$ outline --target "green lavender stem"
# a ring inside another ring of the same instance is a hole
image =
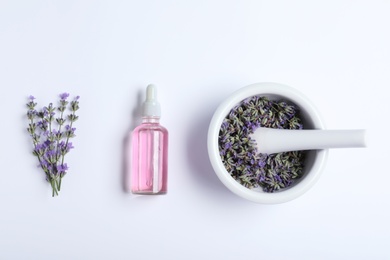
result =
[[[59,192],[61,188],[61,184],[63,176],[60,176],[58,184],[58,190]]]
[[[52,188],[52,197],[57,196],[58,196],[58,192],[56,187],[56,183],[55,179],[51,178],[50,181]]]

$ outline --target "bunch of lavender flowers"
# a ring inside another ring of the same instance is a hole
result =
[[[283,100],[275,101],[271,101],[267,97],[253,96],[243,101],[231,110],[223,122],[219,134],[219,147],[220,155],[225,167],[232,177],[246,187],[251,188],[261,187],[266,192],[272,192],[291,186],[294,181],[302,176],[303,170],[304,153],[301,151],[296,151],[273,154],[265,154],[257,153],[255,141],[249,137],[258,127],[263,127],[285,129],[302,129],[303,127],[299,114],[298,107]]]
[[[75,137],[75,129],[72,124],[78,119],[76,112],[79,108],[79,96],[76,96],[71,102],[67,101],[69,94],[64,93],[60,95],[59,107],[55,108],[52,103],[38,112],[35,108],[38,103],[34,103],[35,97],[29,96],[27,116],[29,123],[27,130],[32,139],[33,145],[33,155],[37,157],[40,166],[46,175],[46,180],[51,184],[53,197],[58,194],[61,188],[62,179],[66,174],[69,168],[65,161],[65,156],[70,150],[74,148],[70,139]],[[71,112],[65,115],[67,108]],[[58,111],[57,116],[55,111]]]

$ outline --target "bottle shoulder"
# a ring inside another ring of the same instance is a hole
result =
[[[167,134],[168,132],[166,128],[160,124],[156,123],[143,123],[139,125],[132,131],[134,132],[151,131],[159,131]]]

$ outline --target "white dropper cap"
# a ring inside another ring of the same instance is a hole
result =
[[[146,99],[143,105],[142,116],[145,117],[155,117],[160,118],[161,114],[161,110],[159,102],[157,100],[157,90],[155,85],[151,84],[147,86],[146,93]]]

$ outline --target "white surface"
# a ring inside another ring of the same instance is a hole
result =
[[[194,1],[21,1],[1,0],[0,5],[0,73],[2,125],[0,200],[0,259],[258,259],[262,257],[269,259],[389,259],[388,244],[390,240],[390,176],[387,164],[389,154],[387,89],[390,83],[390,68],[389,1]],[[319,181],[308,193],[289,203],[271,206],[255,204],[240,198],[226,189],[213,173],[207,156],[206,139],[208,124],[215,109],[226,96],[241,87],[261,81],[279,82],[295,87],[311,99],[322,113],[328,128],[370,130],[370,147],[366,149],[331,150],[326,168]],[[136,125],[145,87],[153,81],[159,88],[159,98],[162,108],[162,124],[170,130],[169,191],[167,196],[137,197],[123,192],[123,146],[127,131]],[[81,107],[74,150],[66,158],[71,170],[64,180],[60,196],[51,199],[50,188],[31,153],[31,145],[26,131],[25,104],[27,95],[36,95],[40,106],[52,101],[64,90],[81,96]]]

